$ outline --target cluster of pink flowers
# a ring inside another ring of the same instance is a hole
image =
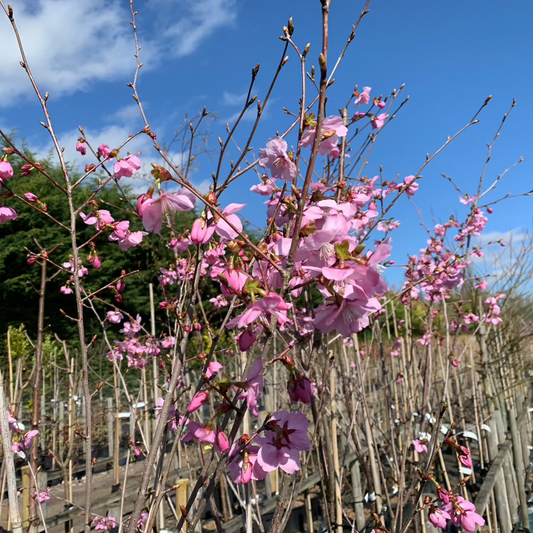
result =
[[[94,527],[95,531],[108,531],[114,529],[116,526],[116,518],[109,516],[105,517],[95,516],[90,524]]]
[[[502,320],[501,316],[500,318],[501,309],[498,303],[500,300],[505,298],[507,296],[504,294],[499,294],[498,296],[492,297],[487,298],[484,303],[486,308],[487,308],[487,312],[483,313],[483,319],[488,323],[495,325],[499,324]]]
[[[3,180],[7,180],[13,177],[14,173],[13,169],[10,163],[6,160],[0,160],[0,189],[2,189]],[[12,221],[17,219],[17,215],[16,211],[12,208],[7,206],[0,206],[0,223],[4,223]]]

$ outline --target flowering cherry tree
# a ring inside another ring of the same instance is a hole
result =
[[[389,397],[400,383],[405,404],[402,415],[392,416],[393,400],[388,397],[390,446],[399,501],[392,515],[391,531],[403,532],[424,513],[435,527],[446,529],[449,522],[470,532],[485,523],[474,504],[462,497],[461,487],[442,489],[433,471],[441,449],[451,449],[464,469],[474,469],[470,448],[459,443],[455,425],[442,429],[451,396],[450,376],[463,362],[470,345],[461,342],[460,333],[469,332],[474,339],[500,323],[506,294],[487,294],[488,282],[471,277],[472,261],[484,254],[476,239],[488,223],[492,208],[482,202],[493,186],[462,196],[458,200],[467,212],[463,221],[453,217],[429,230],[427,246],[407,259],[404,286],[394,295],[382,271],[393,264],[393,232],[402,227],[393,210],[400,198],[416,199],[425,167],[462,132],[450,138],[411,175],[387,179],[382,175],[363,175],[371,145],[396,116],[403,87],[387,96],[372,96],[372,87],[356,87],[340,113],[326,112],[326,95],[343,57],[331,61],[328,41],[330,0],[321,0],[323,42],[310,78],[317,95],[310,97],[306,76],[310,47],[298,48],[292,18],[282,32],[283,54],[266,97],[261,101],[251,96],[260,67],[253,68],[250,90],[242,112],[222,145],[208,194],[200,193],[188,177],[188,167],[174,165],[150,126],[136,86],[141,64],[133,4],[132,21],[138,66],[131,88],[145,125],[118,147],[94,146],[81,127],[76,149],[89,162],[80,177],[69,170],[47,106],[48,94],[42,94],[21,44],[23,66],[39,100],[63,175],[61,182],[48,175],[42,164],[29,158],[10,136],[0,131],[5,144],[0,170],[2,193],[0,224],[17,221],[17,201],[26,204],[60,227],[69,243],[68,260],[58,264],[45,250],[30,250],[28,262],[48,265],[62,281],[61,294],[75,301],[76,314],[64,318],[76,325],[86,414],[83,432],[86,465],[85,530],[152,530],[160,507],[168,497],[170,464],[180,445],[193,442],[201,451],[201,471],[187,502],[176,516],[177,528],[197,526],[224,475],[237,485],[254,486],[278,473],[280,494],[269,531],[283,531],[294,502],[290,492],[313,460],[318,464],[325,493],[325,513],[330,529],[343,522],[336,383],[353,392],[353,404],[344,398],[342,436],[357,455],[368,457],[365,475],[369,494],[373,494],[374,530],[384,531],[386,478],[375,462],[380,460],[368,405],[360,333],[369,331],[383,353],[383,330],[391,327],[388,314],[392,304],[405,306],[404,321],[413,320],[415,306],[423,310],[423,330],[412,344],[412,325],[395,321],[390,368],[403,365],[392,385],[383,383]],[[93,417],[90,355],[94,344],[85,328],[88,315],[94,315],[101,326],[107,361],[134,411],[136,402],[124,375],[150,374],[158,394],[153,397],[157,423],[152,435],[130,443],[136,457],[147,457],[130,515],[98,517],[92,511]],[[130,276],[138,274],[117,265],[114,281],[95,290],[87,289],[86,280],[102,267],[101,242],[110,242],[125,254],[160,239],[173,258],[158,271],[157,311],[165,318],[149,330],[144,308],[134,316],[124,310]],[[244,113],[256,102],[259,122],[281,71],[286,67],[290,49],[300,62],[303,82],[299,108],[283,132],[258,140],[262,148],[250,159],[254,127],[236,162],[227,160],[228,146]],[[152,163],[151,185],[124,210],[103,204],[100,196],[105,187],[117,187],[140,172],[146,156],[128,152],[128,144],[137,136],[148,136],[161,160]],[[245,205],[232,202],[226,193],[230,184],[256,169],[260,180],[250,190],[265,198],[265,223],[260,235],[251,237],[241,218]],[[16,194],[12,182],[38,172],[63,193],[70,220],[56,220],[53,206],[46,206],[33,191]],[[10,416],[14,435],[11,450],[24,459],[37,443],[38,427],[22,432]],[[423,352],[422,386],[403,378],[406,350]],[[280,407],[265,408],[274,373],[284,381]],[[32,480],[32,527],[39,523],[36,508],[51,497]],[[444,383],[431,389],[434,356],[443,347],[446,357],[439,359]],[[188,228],[177,227],[176,214],[189,211],[194,219]],[[433,482],[436,496],[418,501],[414,494]],[[410,479],[406,456],[415,463],[424,455],[417,475]],[[0,0],[17,36],[16,13]],[[484,297],[482,304],[463,297],[467,288]],[[349,47],[366,12],[368,1],[345,46]],[[416,408],[438,413],[418,422]],[[161,453],[171,435],[173,446],[169,458]],[[80,227],[92,231],[89,241],[80,240]],[[251,499],[248,491],[244,506],[251,520]],[[406,502],[415,502],[410,514],[401,516]],[[23,163],[21,176],[15,176],[14,164]],[[365,422],[360,425],[355,393]],[[477,123],[477,113],[462,131]],[[82,191],[84,199],[77,203],[76,189]],[[420,387],[421,394],[415,406],[412,399]],[[360,152],[356,145],[367,133]]]

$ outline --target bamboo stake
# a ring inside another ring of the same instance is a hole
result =
[[[2,432],[2,441],[4,460],[6,467],[6,471],[8,491],[8,495],[11,526],[13,533],[22,533],[22,524],[18,505],[15,468],[14,464],[13,453],[11,449],[12,438],[8,420],[7,407],[4,393],[3,374],[0,372],[0,425]]]

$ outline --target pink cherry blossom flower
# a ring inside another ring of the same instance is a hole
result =
[[[371,115],[371,125],[373,130],[377,129],[382,127],[385,121],[388,117],[390,115],[386,114],[381,114],[377,116]]]
[[[327,333],[335,330],[344,336],[347,337],[364,329],[369,323],[369,314],[377,312],[382,306],[377,299],[373,297],[365,299],[360,299],[350,284],[345,289],[344,297],[339,301],[335,298],[326,300],[326,303],[317,308],[315,314],[315,327],[321,331]]]
[[[169,349],[173,346],[175,345],[175,337],[171,336],[166,336],[161,342],[161,347],[165,349]]]
[[[287,389],[289,396],[294,403],[300,401],[305,404],[310,404],[312,399],[312,394],[311,383],[309,379],[302,374],[301,374],[296,377],[292,376],[287,385]]]
[[[192,400],[187,409],[188,412],[191,413],[197,410],[204,404],[208,401],[209,397],[209,390],[204,390],[206,391],[201,391],[195,394]]]
[[[194,209],[196,198],[186,189],[182,188],[174,193],[161,193],[160,196],[154,199],[146,195],[142,195],[138,198],[137,211],[141,219],[146,230],[149,232],[159,234],[162,228],[163,218],[164,213],[171,211],[189,211]]]
[[[337,144],[340,137],[346,137],[348,130],[344,125],[343,120],[340,116],[331,116],[324,119],[323,121],[321,133],[322,139],[319,148],[319,155],[328,155]],[[307,128],[301,138],[300,145],[304,147],[311,146],[313,145],[316,133],[316,126],[309,125]]]
[[[420,441],[416,439],[412,441],[412,442],[415,449],[418,453],[427,453],[428,450],[427,447],[425,443]]]
[[[446,504],[450,502],[450,493],[445,489],[439,485],[438,484],[437,489],[438,497],[440,498],[442,502]]]
[[[109,311],[107,314],[107,319],[110,323],[114,324],[118,324],[123,320],[124,316],[120,312],[116,311]]]
[[[76,146],[76,151],[77,151],[83,156],[85,156],[87,151],[85,144],[78,142]]]
[[[137,525],[138,529],[142,529],[146,523],[147,520],[149,516],[148,513],[143,512],[142,514],[141,512],[140,518],[138,521]]]
[[[419,187],[419,184],[414,180],[416,180],[415,176],[409,176],[404,179],[403,187],[404,186],[405,187],[405,191],[407,195],[407,196],[412,197],[414,196]]]
[[[116,522],[115,518],[110,516],[104,517],[97,516],[93,519],[91,525],[95,527],[95,531],[107,531],[116,528]]]
[[[14,176],[14,171],[11,165],[8,161],[0,161],[0,180],[4,180],[9,179]]]
[[[442,529],[447,529],[447,524],[446,520],[450,520],[451,518],[450,514],[446,511],[437,507],[431,506],[429,510],[428,517],[429,521],[434,525],[432,526]]]
[[[235,213],[243,209],[247,204],[240,204],[232,203],[222,210],[225,219],[220,218],[216,224],[216,232],[223,240],[234,240],[242,231],[243,227],[240,218]]]
[[[452,496],[448,504],[444,505],[443,509],[451,515],[452,523],[457,527],[461,527],[469,533],[473,533],[476,529],[477,525],[482,526],[486,523],[482,516],[475,512],[476,509],[474,504],[465,500],[465,499],[459,496]]]
[[[100,157],[101,158],[105,160],[106,159],[107,159],[110,154],[111,150],[109,146],[105,144],[101,144],[98,148],[98,150],[97,152]]]
[[[110,226],[115,222],[113,218],[108,210],[99,210],[86,216],[84,213],[80,212],[80,216],[86,225],[96,225],[97,230],[100,231],[105,229]],[[129,221],[128,224],[129,227]]]
[[[42,490],[38,493],[34,492],[31,497],[40,504],[42,504],[51,499],[51,495],[50,488],[45,489],[47,490]]]
[[[60,291],[61,293],[66,295],[73,294],[74,291],[69,287],[67,286],[62,286],[60,289]]]
[[[228,302],[224,296],[225,295],[219,295],[215,298],[211,298],[209,301],[213,304],[216,309],[220,309],[224,307],[228,306]]]
[[[39,198],[34,194],[30,192],[25,192],[24,195],[28,201],[33,202],[38,202],[39,200]]]
[[[274,412],[268,422],[264,437],[257,440],[262,444],[258,453],[257,462],[265,472],[271,472],[279,468],[289,474],[293,474],[300,469],[300,452],[307,451],[311,448],[311,441],[307,433],[309,422],[305,415],[300,412],[291,413],[284,411]]]
[[[456,449],[459,461],[466,467],[469,468],[473,468],[473,465],[469,450],[466,447],[462,446],[458,446],[457,449]]]
[[[30,175],[34,167],[30,164],[26,164],[21,167],[21,174],[23,177],[26,176]],[[1,177],[0,179],[0,185],[1,183]]]
[[[30,449],[33,443],[34,437],[39,434],[39,430],[31,430],[24,434],[23,439],[12,443],[12,451],[16,453],[24,453]]]
[[[356,106],[360,104],[367,105],[370,101],[370,97],[371,87],[364,87],[362,93],[358,93],[358,95],[355,101]]]
[[[209,378],[210,378],[223,368],[223,365],[216,361],[211,361],[209,364],[205,374]]]
[[[288,319],[286,312],[292,307],[292,304],[287,304],[276,292],[270,292],[264,297],[257,301],[242,314],[229,321],[226,327],[229,329],[236,327],[243,328],[259,319],[270,323],[271,316],[276,316],[278,320],[278,324],[283,325]]]
[[[265,148],[259,151],[259,167],[270,169],[273,178],[287,180],[295,180],[298,174],[296,166],[289,155],[287,153],[287,143],[283,138],[276,136],[268,141]]]
[[[5,206],[0,206],[0,223],[5,223],[17,219],[17,214],[15,210],[9,207]]]
[[[255,343],[257,336],[254,331],[250,329],[246,329],[239,334],[236,339],[239,345],[240,350],[244,352],[248,351],[251,346]]]
[[[257,461],[257,455],[260,447],[253,445],[247,445],[240,451],[238,443],[234,443],[229,454],[228,468],[233,481],[238,484],[246,484],[252,480],[264,480],[267,474]]]
[[[272,179],[266,179],[264,183],[252,186],[250,190],[255,193],[264,196],[272,196],[273,193],[279,190]]]
[[[201,218],[197,218],[194,222],[192,226],[190,237],[191,242],[195,244],[204,244],[208,243],[211,239],[215,231],[216,227],[214,224],[208,225],[206,220]]]
[[[462,204],[467,205],[469,205],[477,201],[477,195],[476,195],[469,197],[467,193],[464,198],[461,196],[459,196],[459,200]]]
[[[263,370],[263,364],[260,356],[252,365],[245,382],[239,385],[245,390],[239,397],[239,399],[247,401],[247,407],[255,417],[259,416],[257,404],[257,400],[263,389],[264,383],[264,378],[262,374]]]

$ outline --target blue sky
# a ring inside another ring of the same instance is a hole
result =
[[[467,209],[458,202],[456,190],[439,175],[443,172],[453,177],[466,192],[474,193],[486,156],[486,143],[490,141],[514,97],[518,103],[495,147],[486,180],[490,181],[524,155],[525,161],[509,174],[490,198],[533,190],[533,119],[531,53],[533,49],[533,4],[528,0],[451,2],[374,0],[338,73],[328,98],[330,114],[343,105],[355,85],[373,87],[372,95],[384,95],[406,83],[403,94],[411,96],[409,102],[378,139],[365,174],[372,175],[383,165],[385,178],[417,173],[425,158],[465,125],[489,94],[494,98],[480,116],[481,122],[462,135],[426,169],[415,201],[427,223],[446,220],[450,213],[463,217]],[[308,65],[315,64],[320,48],[320,0],[301,0],[260,2],[251,0],[139,0],[136,5],[144,66],[138,87],[151,125],[161,141],[170,141],[184,114],[195,115],[204,105],[221,118],[212,124],[212,149],[217,147],[216,137],[224,135],[224,122],[235,116],[249,83],[251,67],[262,64],[255,91],[262,100],[284,46],[278,38],[291,15],[296,28],[294,39],[302,48],[311,41]],[[96,146],[103,142],[114,146],[142,126],[127,83],[132,80],[135,64],[129,0],[93,0],[83,3],[72,0],[11,0],[31,65],[42,90],[50,92],[50,108],[54,123],[69,158],[77,159],[74,147],[78,125],[82,125]],[[42,114],[20,65],[15,43],[6,17],[0,18],[3,49],[0,64],[0,126],[5,130],[16,128],[34,149],[44,152],[51,146],[40,123]],[[252,144],[257,151],[278,131],[282,131],[292,122],[281,107],[297,111],[300,91],[299,62],[292,50]],[[400,263],[426,243],[417,212],[408,201],[402,201],[395,213],[403,226],[393,234],[394,258]],[[514,199],[496,206],[487,229],[494,237],[511,231],[518,236],[531,226],[531,197]],[[335,60],[362,8],[363,1],[332,0],[330,62]],[[249,204],[242,214],[255,224],[264,224],[263,198],[248,192],[258,179],[252,171],[227,192],[221,203],[240,202]],[[196,184],[207,184],[216,162],[202,157],[193,179]],[[146,137],[131,148],[142,149],[146,162],[154,157]],[[248,116],[236,138],[242,143],[253,123]],[[398,282],[400,271],[388,271],[389,280]],[[237,158],[234,147],[229,157]]]

